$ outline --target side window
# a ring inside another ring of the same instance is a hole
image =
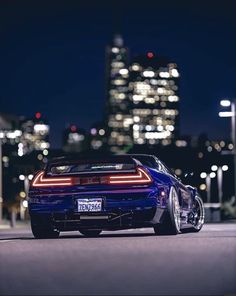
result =
[[[162,167],[161,167],[159,162],[157,160],[155,163],[155,166],[158,171],[162,171]]]
[[[154,156],[152,156],[153,168],[157,169],[158,171],[162,171],[162,168],[158,159],[159,158],[157,158]]]
[[[144,165],[150,168],[157,169],[158,169],[158,164],[157,166],[155,159],[153,157],[147,156],[149,157],[145,156],[135,156],[135,160],[136,159]]]
[[[164,165],[163,167],[163,164],[159,161],[157,161],[158,166],[158,170],[163,172],[166,173],[167,171],[166,170]]]
[[[166,173],[170,174],[170,175],[174,176],[172,171],[164,164],[160,162],[162,167],[163,167],[163,171]]]
[[[152,156],[152,167],[157,170],[160,171],[162,171],[162,169],[160,165],[159,160],[155,157]]]

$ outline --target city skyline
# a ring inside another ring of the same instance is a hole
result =
[[[49,120],[51,131],[50,139],[53,147],[61,147],[61,134],[66,125],[75,123],[78,127],[89,129],[95,121],[101,121],[105,102],[105,46],[111,42],[114,31],[118,29],[114,24],[114,16],[117,16],[116,8],[102,4],[91,8],[85,4],[68,4],[64,3],[58,7],[48,4],[47,13],[44,12],[43,6],[31,5],[28,2],[19,6],[15,3],[15,8],[1,4],[4,15],[1,19],[3,29],[1,33],[3,43],[0,54],[2,60],[1,77],[2,88],[0,98],[3,112],[12,113],[29,117],[38,111]],[[119,8],[120,20],[119,30],[133,55],[142,54],[151,51],[158,55],[168,55],[178,64],[181,73],[180,84],[180,126],[181,134],[189,134],[198,135],[203,132],[207,132],[210,138],[230,138],[228,120],[220,120],[217,116],[219,109],[218,103],[221,98],[226,96],[233,97],[236,92],[233,81],[235,65],[235,41],[232,37],[235,30],[235,23],[230,2],[223,6],[216,2],[212,11],[209,2],[204,6],[201,4],[194,6],[179,4],[178,8],[174,2],[170,4],[150,4],[154,8],[159,8],[163,13],[156,18],[154,13],[155,9],[144,7],[144,13],[139,5],[127,4],[123,13]],[[90,13],[89,21],[85,22],[84,11]],[[186,22],[191,32],[191,37],[185,27]],[[141,26],[138,21],[139,17],[144,18]],[[86,35],[81,31],[87,27]],[[167,18],[169,23],[166,28]],[[148,10],[149,16],[145,14]]]
[[[129,59],[129,50],[125,45],[124,41],[121,35],[115,34],[111,45],[107,47],[106,54],[106,89],[107,96],[105,109],[104,130],[107,141],[110,151],[114,153],[127,151],[131,147],[136,144],[140,145],[145,144],[153,145],[158,144],[166,145],[179,136],[179,88],[178,84],[179,76],[178,68],[172,59],[156,55],[150,51],[140,56]]]

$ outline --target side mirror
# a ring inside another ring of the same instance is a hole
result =
[[[188,179],[193,177],[194,175],[194,173],[192,172],[187,172],[184,174],[184,178]]]

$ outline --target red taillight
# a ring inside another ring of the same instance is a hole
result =
[[[128,174],[122,174],[109,176],[97,177],[84,177],[80,178],[70,177],[44,177],[44,171],[40,171],[34,178],[31,185],[33,187],[56,187],[61,186],[84,185],[107,184],[148,184],[152,182],[152,180],[148,173],[142,168],[138,167],[136,173]]]
[[[109,184],[147,184],[152,182],[152,180],[148,173],[142,168],[138,167],[137,169],[137,173],[133,174],[120,175],[112,176],[109,177]]]
[[[42,171],[38,173],[33,180],[31,187],[46,187],[63,186],[69,186],[73,185],[73,181],[72,178],[68,177],[58,177],[56,178],[52,177],[48,177],[46,178],[42,175],[44,175],[44,172]]]

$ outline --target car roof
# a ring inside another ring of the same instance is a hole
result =
[[[154,155],[146,154],[128,154],[132,156],[130,157],[135,157],[133,158],[138,157],[136,158],[141,157],[145,157],[149,158],[147,157],[153,158],[159,160],[159,158]]]
[[[80,163],[89,162],[99,161],[100,162],[107,162],[105,163],[112,162],[120,162],[133,163],[135,162],[134,155],[128,154],[116,155],[100,156],[102,155],[85,157],[78,154],[72,154],[70,155],[64,156],[51,159],[49,162],[50,164],[67,163],[73,162],[75,161]]]

